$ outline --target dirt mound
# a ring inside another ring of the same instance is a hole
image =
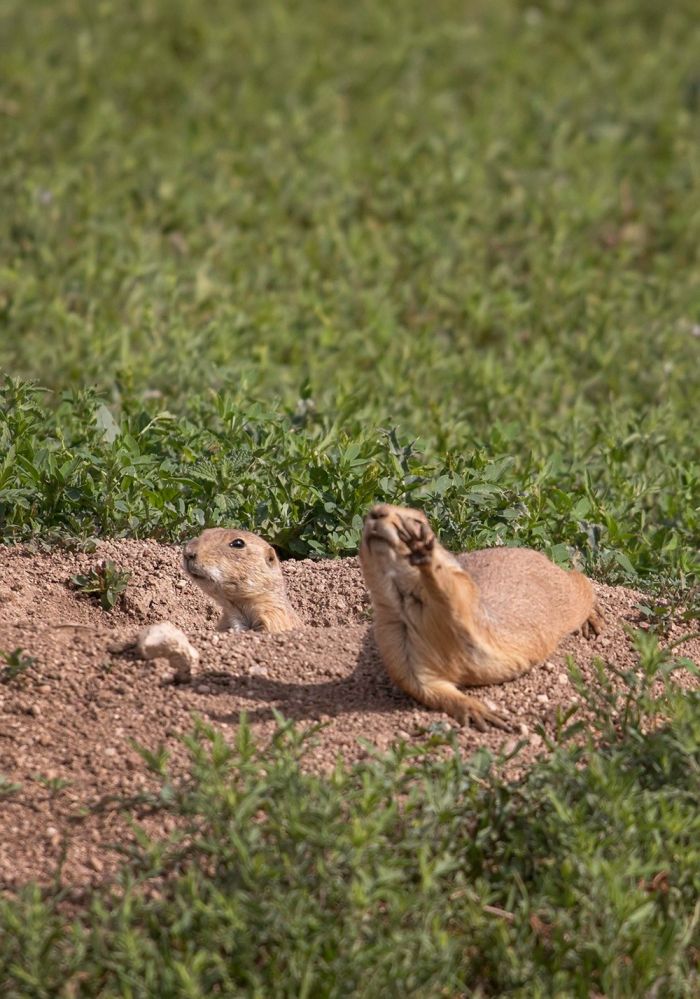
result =
[[[64,853],[63,881],[77,887],[108,877],[118,859],[108,845],[128,839],[127,827],[118,813],[104,806],[109,796],[136,794],[151,782],[132,741],[153,750],[164,744],[176,765],[185,756],[176,736],[190,731],[196,715],[234,736],[241,710],[245,710],[262,739],[274,728],[273,708],[302,724],[325,722],[307,765],[324,771],[340,756],[351,762],[366,754],[361,739],[383,750],[398,738],[417,740],[436,722],[452,725],[448,717],[423,710],[390,684],[372,641],[370,607],[357,560],[287,563],[283,566],[291,599],[305,622],[303,630],[279,635],[216,633],[217,608],[181,575],[179,550],[156,542],[104,541],[93,554],[58,552],[38,555],[25,549],[0,547],[0,649],[9,654],[18,648],[36,661],[0,687],[0,887],[10,888],[31,878],[50,879]],[[634,591],[598,585],[599,602],[609,623],[606,632],[593,642],[571,636],[547,663],[512,683],[480,691],[513,719],[528,743],[519,760],[523,766],[543,749],[534,727],[551,725],[558,708],[567,708],[576,698],[566,673],[566,656],[571,653],[591,680],[590,660],[596,655],[624,669],[634,661],[622,623],[638,621]],[[168,620],[184,631],[202,655],[191,685],[166,684],[170,671],[166,661],[143,662],[115,650],[147,623]],[[71,586],[70,577],[94,567],[106,558],[132,573],[125,595],[110,613]],[[483,744],[494,750],[515,738],[493,730],[484,734],[466,728],[458,736],[466,753]],[[700,663],[700,641],[680,650]],[[22,786],[3,798],[3,781]],[[170,818],[157,820],[167,830]]]

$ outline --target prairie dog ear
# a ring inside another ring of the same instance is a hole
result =
[[[276,553],[273,547],[268,545],[265,555],[266,562],[269,567],[273,567],[278,561]]]

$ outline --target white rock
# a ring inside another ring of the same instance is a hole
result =
[[[199,660],[199,652],[191,644],[184,633],[179,629],[169,622],[160,622],[143,629],[137,637],[136,648],[138,655],[144,659],[166,658],[175,671],[175,679],[179,682],[190,680],[192,667],[196,666]]]

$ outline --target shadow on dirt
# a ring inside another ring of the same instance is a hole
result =
[[[294,720],[336,717],[345,713],[390,712],[415,708],[415,703],[392,684],[384,669],[371,633],[367,633],[364,639],[352,673],[348,676],[319,683],[288,682],[261,675],[235,675],[218,671],[202,672],[196,680],[209,686],[211,694],[236,695],[247,699],[264,702],[265,706],[246,710],[250,721],[264,721],[273,719],[273,709]],[[207,715],[212,721],[226,723],[237,722],[240,715],[206,710]]]

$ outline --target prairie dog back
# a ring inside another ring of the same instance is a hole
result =
[[[557,635],[556,642],[582,625],[581,617],[584,612],[592,610],[594,602],[594,590],[588,578],[576,571],[562,569],[541,553],[531,549],[503,547],[476,551],[458,555],[457,560],[460,566],[467,571],[478,587],[481,607],[491,626],[506,634],[515,635],[527,627],[547,630]]]

